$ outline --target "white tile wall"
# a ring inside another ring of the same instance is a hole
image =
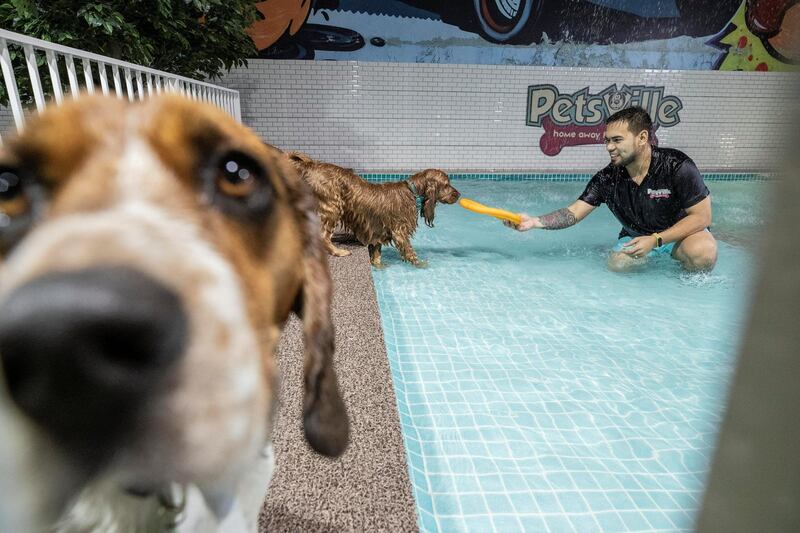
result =
[[[15,125],[10,107],[0,106],[0,134],[4,139],[6,135],[11,134],[16,131]]]
[[[305,151],[314,157],[363,171],[411,171],[434,166],[450,171],[591,171],[608,163],[602,145],[567,147],[555,158],[542,154],[538,145],[543,129],[525,125],[528,85],[550,83],[566,94],[588,86],[593,94],[613,84],[665,86],[665,95],[677,95],[684,104],[678,125],[657,131],[662,146],[676,147],[688,153],[703,171],[725,170],[736,171],[773,170],[782,157],[784,130],[790,126],[783,104],[797,97],[797,74],[702,71],[676,71],[401,63],[249,60],[249,67],[231,71],[222,84],[241,90],[243,121],[269,142],[283,149]]]

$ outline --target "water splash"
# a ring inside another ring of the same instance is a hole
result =
[[[697,287],[708,287],[724,285],[731,283],[732,281],[728,276],[724,275],[716,274],[713,272],[692,272],[682,271],[679,276],[681,283],[688,286]]]

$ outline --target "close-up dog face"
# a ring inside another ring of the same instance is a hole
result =
[[[435,206],[436,202],[448,204],[452,204],[456,202],[460,196],[460,192],[450,184],[449,176],[443,171],[436,169],[429,169],[420,173],[420,179],[422,184],[421,191],[425,199],[423,206],[423,214],[425,221],[428,226],[432,226],[435,215]]]
[[[312,447],[328,455],[340,455],[348,441],[347,421],[332,368],[333,332],[329,314],[331,287],[311,197],[282,154],[216,108],[175,97],[158,98],[133,105],[114,99],[85,97],[32,118],[23,133],[0,150],[0,362],[7,395],[34,440],[54,449],[70,469],[60,499],[69,498],[86,480],[107,479],[123,488],[151,491],[173,480],[215,490],[233,483],[268,440],[277,391],[274,353],[283,323],[294,308],[305,321],[306,363],[305,430]]]

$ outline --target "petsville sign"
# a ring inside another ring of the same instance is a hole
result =
[[[660,127],[672,127],[680,122],[679,112],[683,108],[683,104],[677,96],[664,96],[664,87],[638,85],[634,86],[623,85],[620,89],[614,84],[595,94],[589,94],[588,86],[572,94],[562,94],[555,86],[548,84],[528,86],[526,125],[545,128],[540,141],[540,147],[543,153],[549,156],[556,156],[563,147],[590,144],[602,144],[605,127],[604,120],[613,113],[627,107],[640,106],[647,110],[653,120],[653,137],[655,142],[655,131]]]

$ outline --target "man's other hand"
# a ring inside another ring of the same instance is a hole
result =
[[[644,257],[655,247],[656,241],[655,237],[651,236],[642,236],[631,239],[632,240],[623,244],[622,252],[627,254],[635,258],[639,258]]]

